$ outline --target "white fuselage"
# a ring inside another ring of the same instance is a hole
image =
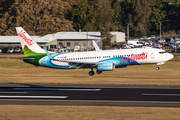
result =
[[[123,65],[128,65],[147,64],[155,64],[153,63],[160,65],[160,64],[164,64],[164,62],[169,60],[173,58],[173,55],[169,53],[165,53],[165,51],[161,49],[151,48],[136,48],[132,49],[128,49],[112,50],[97,51],[81,52],[68,53],[58,54],[53,55],[54,59],[58,60],[60,61],[55,61],[51,60],[51,62],[47,62],[49,61],[48,57],[43,58],[40,60],[40,64],[43,66],[48,66],[52,67],[54,66],[60,68],[69,68],[69,63],[74,63],[91,64],[95,64],[103,62],[112,62],[116,65],[114,66],[117,67]],[[77,68],[75,67],[70,67],[73,68]]]

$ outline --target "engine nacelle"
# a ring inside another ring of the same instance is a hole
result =
[[[103,64],[99,64],[97,67],[97,70],[100,71],[111,71],[115,69],[115,67],[114,63],[101,63]]]

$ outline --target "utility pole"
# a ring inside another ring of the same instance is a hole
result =
[[[118,31],[118,25],[119,21],[115,22],[116,24],[116,31]]]
[[[161,21],[155,20],[150,20],[152,21],[159,22],[160,26],[160,41],[161,39],[161,26],[162,22],[167,21],[171,21],[169,20],[165,20]]]
[[[86,27],[87,37],[87,52],[88,50],[88,28],[87,30],[88,26],[88,23]]]
[[[130,22],[128,22],[127,25],[127,35],[129,41],[129,30]]]

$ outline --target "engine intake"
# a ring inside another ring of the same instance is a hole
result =
[[[97,70],[100,71],[111,71],[115,69],[115,67],[114,63],[101,63],[103,64],[99,64],[97,67]]]

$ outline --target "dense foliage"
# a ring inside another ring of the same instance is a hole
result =
[[[160,26],[159,22],[162,22],[162,33],[167,34],[171,31],[178,34],[180,26],[179,22],[180,20],[180,0],[0,0],[0,34],[12,35],[16,35],[15,28],[17,26],[21,26],[25,29],[32,35],[38,34],[43,35],[48,33],[52,33],[60,31],[77,31],[81,29],[81,31],[101,31],[103,37],[109,35],[110,37],[109,31],[115,30],[118,28],[119,31],[127,32],[127,24],[130,23],[130,36],[147,36],[153,34],[159,34],[159,30]]]

